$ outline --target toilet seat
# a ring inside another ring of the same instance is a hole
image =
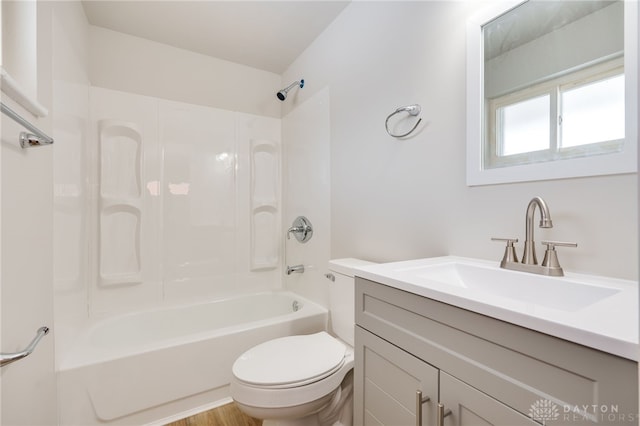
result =
[[[289,336],[268,341],[249,349],[237,359],[232,368],[233,375],[238,382],[254,387],[269,389],[284,389],[302,386],[319,381],[333,374],[344,366],[347,349],[345,345],[325,332],[320,332],[315,334],[305,335]]]

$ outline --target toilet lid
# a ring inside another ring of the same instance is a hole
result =
[[[257,386],[284,387],[298,386],[316,381],[328,376],[341,367],[344,362],[346,346],[325,332],[321,332],[316,334],[291,336],[275,339],[258,345],[245,352],[235,362],[232,369],[234,376],[240,381]]]

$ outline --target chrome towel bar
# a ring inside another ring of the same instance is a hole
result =
[[[0,353],[0,367],[4,366],[11,363],[26,357],[32,353],[39,342],[45,335],[49,333],[49,328],[45,326],[38,329],[36,336],[27,347],[23,351],[12,353]]]
[[[29,122],[3,103],[0,101],[0,108],[3,113],[32,133],[22,132],[20,134],[20,144],[22,148],[53,144],[54,140]]]

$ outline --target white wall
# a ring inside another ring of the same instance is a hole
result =
[[[625,175],[475,187],[465,185],[465,97],[466,21],[483,4],[471,2],[395,2],[353,2],[333,23],[292,65],[282,77],[285,82],[304,74],[306,85],[295,100],[283,104],[285,114],[327,86],[330,90],[331,210],[331,258],[350,256],[379,261],[388,261],[451,254],[499,261],[503,254],[503,245],[489,241],[492,236],[524,238],[525,206],[534,195],[542,196],[549,204],[555,228],[548,230],[536,229],[536,240],[549,239],[578,242],[578,248],[561,250],[559,257],[565,269],[632,279],[638,276],[637,176]],[[423,106],[421,130],[412,138],[397,141],[384,131],[384,118],[398,106],[419,103]]]
[[[91,52],[90,57],[90,72],[92,84],[96,86],[133,93],[259,115],[280,118],[280,103],[274,95],[281,85],[281,77],[276,74],[191,52],[159,43],[94,26],[90,27]]]
[[[0,379],[2,387],[1,414],[0,422],[4,425],[47,425],[56,423],[57,417],[54,361],[53,292],[53,263],[52,242],[53,236],[53,207],[52,203],[53,147],[45,146],[35,149],[20,149],[18,135],[23,129],[2,113],[1,134],[2,215],[1,338],[0,352],[7,353],[24,350],[41,326],[51,327],[51,332],[41,340],[35,351],[28,357],[2,368]],[[34,75],[37,80],[37,100],[49,110],[52,105],[51,65],[52,57],[51,29],[52,19],[51,5],[46,2],[38,2],[35,6],[37,10],[37,27],[24,26],[32,29],[37,42],[37,67]],[[51,117],[37,118],[2,93],[2,101],[47,134],[51,134]],[[14,46],[3,44],[3,54],[19,56],[20,52],[13,51]],[[22,83],[31,79],[23,80],[16,77]],[[28,91],[32,96],[36,91]]]

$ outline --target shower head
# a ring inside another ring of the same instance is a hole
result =
[[[289,91],[296,86],[298,86],[301,88],[305,87],[304,86],[304,79],[299,80],[301,81],[296,81],[291,84],[277,93],[277,98],[282,101],[284,101]]]

